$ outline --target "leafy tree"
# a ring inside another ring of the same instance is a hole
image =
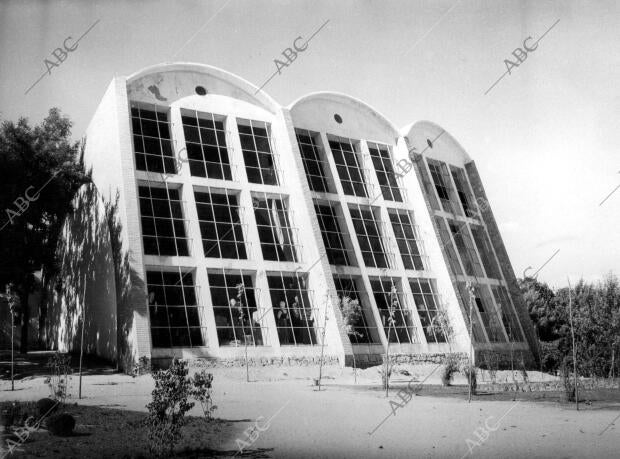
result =
[[[0,213],[0,286],[12,283],[19,298],[21,325],[21,352],[27,352],[29,314],[27,298],[35,286],[34,272],[43,268],[48,272],[57,272],[58,266],[55,260],[55,251],[59,234],[66,214],[71,211],[71,200],[81,185],[88,182],[80,156],[83,152],[83,143],[72,141],[70,137],[72,124],[69,118],[62,116],[60,110],[53,108],[39,125],[32,128],[26,118],[20,118],[17,122],[5,121],[0,125]]]

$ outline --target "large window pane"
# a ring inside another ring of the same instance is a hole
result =
[[[315,210],[318,218],[322,236],[326,249],[327,257],[330,264],[335,265],[355,265],[355,254],[350,252],[347,248],[350,244],[349,235],[340,228],[340,220],[334,207],[328,204],[319,204],[315,203]]]
[[[351,206],[350,210],[353,224],[355,229],[365,265],[369,267],[373,267],[384,268],[389,267],[388,260],[378,222],[370,208],[363,208],[359,206]]]
[[[238,127],[247,176],[250,183],[254,183],[274,185],[279,185],[275,163],[271,147],[270,128],[267,123],[258,121],[238,119]]]
[[[238,199],[236,195],[224,193],[202,192],[195,191],[195,198],[205,257],[218,258],[246,259],[247,257],[239,211]]]
[[[153,347],[158,348],[181,347],[197,347],[206,345],[206,329],[201,325],[202,306],[197,306],[192,273],[151,271],[147,271],[147,288],[151,334]]]
[[[371,280],[371,286],[376,303],[379,311],[386,336],[391,343],[419,343],[418,333],[413,324],[412,311],[403,303],[404,297],[400,288],[400,281],[396,280],[379,279]]]
[[[386,145],[368,142],[368,146],[371,158],[376,172],[383,198],[387,200],[401,202],[403,201],[401,192],[398,186],[395,174],[393,168],[390,147]]]
[[[396,238],[396,240],[405,268],[414,270],[424,270],[425,268],[420,248],[420,243],[418,233],[416,228],[413,224],[409,213],[390,209],[388,212]]]
[[[438,311],[440,306],[440,302],[435,283],[435,281],[430,279],[409,279],[409,283],[413,293],[413,297],[427,342],[432,343],[446,342],[446,338],[443,332],[439,331],[432,325],[437,316]]]
[[[294,231],[290,223],[288,207],[284,199],[255,195],[253,199],[254,210],[261,247],[264,260],[283,261],[288,261],[297,262],[297,257],[293,233]]]
[[[315,345],[320,344],[316,338],[321,336],[322,330],[316,319],[318,315],[316,310],[310,302],[309,293],[306,288],[305,276],[298,276],[292,273],[275,272],[277,273],[268,273],[267,278],[270,294],[280,345]]]
[[[257,308],[255,293],[251,276],[243,273],[232,273],[226,271],[214,272],[209,271],[208,275],[218,339],[220,346],[242,346],[246,345],[259,346],[264,344],[265,331],[261,324],[265,322]]]
[[[323,152],[318,145],[319,139],[319,134],[304,130],[296,129],[296,135],[298,144],[301,154],[307,179],[311,190],[319,192],[331,192],[325,171],[329,171],[329,165],[324,161]]]
[[[228,180],[232,180],[230,162],[226,142],[223,117],[207,113],[198,112],[193,110],[181,109],[189,166],[191,175],[194,176]]]
[[[154,105],[145,106],[132,103],[131,114],[134,148],[137,170],[152,172],[176,174],[176,170],[171,141],[169,124],[167,111],[163,111]]]
[[[508,294],[506,287],[502,286],[492,286],[492,290],[502,319],[502,324],[511,342],[521,342],[525,341],[519,323]]]
[[[333,155],[340,180],[342,184],[344,193],[348,195],[364,197],[368,197],[367,187],[366,186],[364,173],[360,156],[357,150],[359,143],[354,146],[351,140],[343,141],[329,140],[329,144]]]
[[[188,245],[183,217],[182,204],[179,197],[179,190],[175,189],[146,186],[139,186],[139,196],[142,226],[144,249],[145,254],[149,255],[174,256],[189,256]]]
[[[366,295],[361,295],[357,287],[358,283],[362,281],[351,277],[334,276],[334,282],[335,284],[340,306],[342,308],[342,302],[344,298],[349,298],[349,300],[357,300],[361,309],[361,313],[358,320],[352,324],[352,330],[349,331],[348,336],[353,344],[378,343],[379,341],[375,322],[368,304]]]
[[[501,279],[501,273],[489,240],[485,230],[482,226],[476,225],[471,225],[472,235],[479,252],[488,278]]]

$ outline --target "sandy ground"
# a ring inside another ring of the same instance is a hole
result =
[[[214,374],[214,398],[217,405],[216,417],[235,421],[212,448],[224,451],[237,450],[237,439],[244,439],[243,430],[258,421],[258,437],[243,455],[251,456],[258,450],[266,451],[267,457],[371,457],[381,458],[422,457],[455,458],[472,457],[515,458],[519,457],[590,458],[620,457],[620,418],[614,420],[620,413],[620,403],[596,402],[577,412],[573,407],[553,402],[514,401],[491,401],[482,394],[471,403],[456,397],[430,396],[424,387],[405,404],[398,396],[398,387],[405,387],[409,381],[422,381],[436,367],[422,366],[409,368],[410,375],[398,374],[392,380],[393,388],[389,399],[379,387],[377,368],[360,371],[357,384],[353,383],[352,370],[330,366],[324,369],[325,385],[320,392],[313,387],[311,378],[318,374],[318,369],[301,367],[254,368],[250,371],[252,383],[245,382],[245,368],[218,368],[208,370]],[[118,374],[89,375],[83,378],[83,399],[79,404],[144,411],[154,384],[150,375],[134,378]],[[48,395],[42,376],[16,381],[16,391],[10,392],[10,382],[0,380],[0,400],[34,400]],[[76,400],[78,377],[73,376],[70,391]],[[438,370],[424,384],[439,384]],[[530,378],[551,380],[551,376],[532,373]],[[464,383],[463,377],[458,377],[454,383]],[[499,372],[498,379],[506,377],[506,372]],[[198,407],[190,414],[201,415]]]

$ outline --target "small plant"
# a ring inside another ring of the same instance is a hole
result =
[[[146,356],[141,356],[138,360],[133,366],[132,373],[132,377],[136,378],[135,377],[150,373],[151,371],[151,364],[150,359]]]
[[[529,377],[526,368],[524,357],[522,353],[521,353],[520,357],[521,371],[523,380],[526,385],[529,381]]]
[[[70,363],[71,359],[70,355],[64,355],[59,352],[56,352],[48,359],[47,366],[50,370],[50,376],[44,380],[50,390],[51,398],[58,401],[64,405],[66,399],[69,395],[67,391],[68,385],[69,375],[71,371]]]
[[[565,358],[562,362],[561,369],[561,373],[562,379],[566,400],[569,402],[574,402],[576,393],[574,381],[573,377],[570,370],[570,358]]]
[[[476,371],[476,367],[472,365],[467,365],[463,367],[462,371],[467,378],[469,386],[471,390],[471,392],[474,396],[476,393],[477,386]]]
[[[213,418],[212,414],[215,409],[217,409],[217,406],[213,404],[212,391],[212,387],[213,375],[203,370],[195,374],[192,380],[193,389],[192,390],[192,397],[200,402],[204,415],[207,421],[211,421]]]
[[[394,365],[394,364],[388,361],[386,365],[385,359],[384,357],[384,361],[382,365],[379,370],[378,370],[381,377],[382,383],[382,387],[387,390],[389,382],[389,378],[391,377],[393,371]],[[386,375],[386,367],[387,369],[387,378]]]
[[[340,302],[340,308],[343,319],[343,329],[348,335],[350,339],[363,337],[363,335],[355,329],[356,326],[362,318],[362,310],[358,300],[356,299],[352,299],[345,295]],[[357,373],[355,357],[355,352],[352,352],[353,360],[354,381],[357,382]]]
[[[445,358],[443,371],[441,376],[442,384],[445,386],[450,386],[452,382],[453,375],[459,371],[459,361],[457,357],[453,354],[448,354]]]
[[[175,446],[181,438],[182,434],[181,429],[186,422],[185,415],[195,404],[189,401],[190,397],[199,401],[207,420],[212,420],[212,411],[217,408],[212,404],[212,386],[213,376],[203,371],[195,374],[193,378],[188,377],[187,362],[174,359],[169,368],[153,373],[155,388],[152,392],[152,400],[147,406],[149,413],[145,421],[148,430],[149,446],[151,453],[157,456],[171,456]]]
[[[185,415],[195,404],[188,401],[192,389],[191,382],[188,376],[187,362],[173,359],[169,369],[157,371],[153,376],[155,383],[155,387],[152,392],[152,401],[147,406],[149,414],[145,421],[149,430],[148,436],[151,453],[160,456],[166,455],[170,456],[175,446],[181,438],[181,428],[185,422]]]

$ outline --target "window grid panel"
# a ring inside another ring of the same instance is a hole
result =
[[[498,307],[504,328],[511,342],[523,342],[525,341],[517,318],[515,313],[507,291],[504,286],[491,286]]]
[[[278,170],[276,166],[276,159],[272,147],[273,145],[270,130],[270,124],[259,121],[238,119],[237,124],[247,176],[250,183],[254,183],[272,185],[279,185]]]
[[[311,300],[312,292],[307,289],[306,280],[307,274],[300,274],[284,272],[267,272],[267,281],[280,345],[291,345],[295,346],[308,345],[320,345],[319,337],[322,337],[323,330],[321,324],[317,323],[318,311]]]
[[[451,180],[446,163],[430,160],[428,162],[429,169],[438,195],[444,211],[450,213],[457,215],[462,215],[460,208],[454,198],[454,190],[452,189]]]
[[[479,277],[484,277],[481,264],[468,231],[467,224],[462,222],[458,223],[452,220],[448,220],[448,224],[458,250],[465,269],[465,273],[470,276]]]
[[[365,172],[362,166],[360,153],[356,147],[359,143],[354,144],[348,139],[343,141],[330,139],[329,144],[343,189],[344,194],[354,196],[369,198],[368,189],[365,177]]]
[[[181,109],[181,115],[186,145],[190,174],[193,176],[224,180],[232,180],[231,165],[227,145],[223,116],[200,112],[193,110]]]
[[[470,225],[472,236],[482,260],[482,263],[485,269],[487,278],[492,278],[501,280],[502,278],[499,267],[485,230],[482,226],[476,225]]]
[[[263,259],[275,261],[300,262],[298,255],[302,253],[298,235],[298,229],[292,225],[292,212],[289,208],[288,203],[288,197],[281,195],[274,196],[263,193],[261,194],[256,193],[252,195],[253,206],[255,215]]]
[[[473,335],[472,339],[476,342],[481,343],[486,343],[487,341],[485,334],[478,315],[478,309],[475,299],[471,309]],[[470,307],[470,296],[465,282],[459,281],[457,284],[464,307],[465,313],[464,317],[467,326],[468,334],[470,327],[469,319]]]
[[[441,307],[441,302],[434,279],[409,279],[409,283],[412,291],[414,300],[422,326],[422,329],[428,343],[443,343],[447,342],[445,334],[441,331],[437,330],[432,325],[436,319],[437,314]]]
[[[456,187],[456,192],[463,209],[465,216],[472,218],[476,218],[477,214],[475,200],[469,186],[466,174],[464,169],[453,166],[450,166],[450,171]]]
[[[380,231],[380,222],[376,219],[372,208],[364,207],[357,205],[350,205],[349,208],[351,215],[353,225],[355,230],[362,254],[363,261],[367,267],[386,268],[392,268],[393,264],[389,262],[393,255],[385,249],[390,246],[384,240],[384,232]]]
[[[403,197],[393,167],[391,148],[387,145],[369,142],[368,146],[371,159],[376,172],[383,198],[387,200],[398,202],[403,202]]]
[[[351,247],[349,235],[341,229],[341,220],[338,216],[336,209],[330,204],[322,204],[315,202],[314,206],[316,212],[323,241],[326,248],[326,252],[328,260],[331,265],[356,266],[355,255],[348,247]]]
[[[432,209],[437,211],[441,209],[438,202],[434,185],[429,174],[430,168],[430,163],[425,160],[427,159],[421,158],[418,163],[420,165],[419,169],[421,177],[422,184],[429,202]],[[429,169],[427,172],[427,166]]]
[[[382,322],[386,338],[391,343],[407,344],[411,343],[415,344],[419,344],[420,340],[415,326],[413,321],[412,310],[408,308],[404,300],[404,295],[401,288],[400,279],[395,279],[391,278],[374,279],[370,279],[371,286],[372,290]],[[392,305],[393,313],[393,323],[390,319],[389,305]],[[396,290],[395,292],[391,291],[393,286]]]
[[[204,317],[203,306],[198,305],[196,300],[197,296],[193,280],[192,272],[175,272],[147,270],[147,295],[149,308],[150,326],[153,348],[188,347],[201,347],[207,345],[205,338],[207,334],[206,328],[202,326],[200,317]]]
[[[213,258],[247,259],[247,249],[244,240],[245,226],[241,220],[241,208],[238,202],[238,196],[229,191],[213,191],[209,188],[206,192],[194,190],[198,219],[202,240],[204,257]]]
[[[506,342],[503,330],[499,317],[496,312],[492,298],[489,291],[489,286],[480,284],[475,286],[475,301],[490,342]]]
[[[133,137],[134,152],[136,163],[136,169],[149,172],[173,174],[177,173],[171,139],[170,125],[167,108],[159,107],[155,105],[148,105],[138,104],[131,102],[131,114]]]
[[[183,217],[183,203],[179,198],[180,189],[154,187],[148,186],[139,186],[139,199],[141,216],[144,250],[145,255],[174,256],[189,256],[189,238],[186,237],[185,224]]]
[[[463,274],[463,272],[457,255],[456,250],[452,241],[448,227],[443,217],[435,216],[435,221],[439,230],[442,246],[446,251],[447,257],[452,270],[455,275],[459,275]]]
[[[223,270],[208,270],[208,276],[219,346],[262,346],[266,343],[267,329],[257,302],[258,289],[253,286],[252,278],[253,274],[221,269]]]
[[[388,209],[389,216],[396,239],[400,254],[406,269],[417,270],[423,270],[427,269],[428,263],[427,257],[423,255],[421,242],[417,226],[412,223],[412,219],[409,213],[405,212],[400,212],[392,209]]]
[[[339,299],[339,305],[342,311],[342,304],[343,298],[347,297],[351,300],[357,300],[361,308],[361,312],[358,323],[352,324],[352,333],[347,333],[352,344],[375,344],[380,343],[379,336],[368,298],[364,291],[363,297],[357,286],[360,279],[349,276],[335,276],[334,274],[333,278],[336,288],[336,295]]]
[[[295,129],[296,136],[300,152],[302,157],[305,173],[311,190],[317,192],[334,192],[330,188],[327,177],[326,171],[330,171],[329,163],[323,159],[325,154],[319,144],[319,134],[307,130]]]

